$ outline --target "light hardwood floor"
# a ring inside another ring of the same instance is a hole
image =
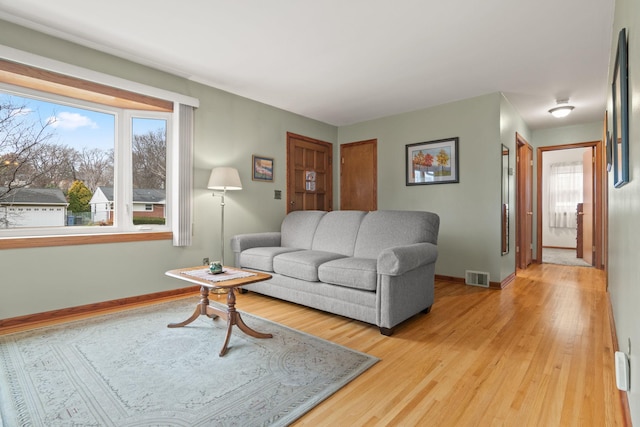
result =
[[[615,385],[609,299],[605,291],[605,274],[598,269],[541,264],[520,273],[515,282],[501,291],[472,287],[450,282],[437,281],[435,303],[430,314],[419,315],[399,326],[392,337],[383,337],[375,327],[269,298],[250,294],[242,295],[237,304],[241,309],[380,358],[380,362],[299,420],[297,426],[384,426],[388,425],[485,426],[624,426],[625,422],[619,392]]]
[[[610,306],[602,271],[590,268],[540,264],[520,272],[514,283],[500,291],[467,286],[453,282],[437,281],[435,303],[430,314],[420,314],[399,326],[391,337],[382,336],[374,326],[252,293],[237,296],[237,305],[239,309],[378,357],[380,362],[323,402],[296,422],[295,426],[619,426],[628,425],[620,393],[616,388],[613,361],[614,346],[610,326]]]

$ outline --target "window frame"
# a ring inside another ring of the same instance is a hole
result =
[[[134,118],[156,119],[165,121],[167,126],[166,133],[166,160],[168,165],[172,161],[171,154],[173,150],[172,125],[173,113],[164,112],[124,109],[37,91],[32,89],[22,88],[0,83],[0,91],[13,95],[57,104],[107,114],[114,115],[114,174],[113,178],[114,200],[114,224],[107,226],[96,225],[92,226],[34,227],[27,227],[0,229],[0,238],[11,237],[41,237],[57,235],[111,234],[118,233],[147,232],[171,232],[172,179],[168,173],[166,179],[166,186],[165,225],[156,224],[134,225],[133,221],[132,152],[133,128],[132,124]]]
[[[195,98],[113,76],[0,45],[0,72],[0,77],[18,75],[18,80],[29,79],[51,86],[59,87],[52,92],[31,89],[30,83],[17,85],[4,83],[3,87],[11,87],[18,96],[23,92],[28,96],[33,96],[29,91],[44,95],[45,100],[50,98],[55,102],[59,102],[54,96],[71,101],[71,106],[80,103],[80,108],[87,108],[81,104],[86,98],[81,94],[79,98],[59,95],[61,93],[87,93],[109,98],[122,96],[121,100],[148,103],[150,110],[143,110],[112,107],[118,110],[130,112],[136,117],[143,117],[149,115],[166,120],[167,126],[167,177],[165,215],[165,225],[153,225],[133,226],[132,185],[128,189],[130,203],[128,208],[131,225],[126,227],[102,227],[98,226],[82,227],[31,228],[19,230],[6,229],[4,233],[0,233],[0,249],[74,245],[83,244],[161,240],[181,239],[175,235],[175,229],[180,233],[185,226],[181,223],[183,217],[190,228],[192,220],[189,214],[171,218],[176,211],[175,204],[180,202],[178,195],[184,192],[183,185],[175,179],[170,183],[182,161],[176,153],[180,152],[179,146],[182,142],[178,140],[182,132],[180,118],[181,107],[198,108],[199,100]],[[92,110],[99,104],[101,109],[108,106],[102,103],[88,102]],[[118,148],[121,144],[116,142],[113,155],[118,156]],[[117,167],[114,163],[114,181],[118,179]],[[192,171],[188,171],[187,181],[191,180]],[[158,105],[166,110],[157,112]],[[172,112],[166,111],[167,106],[172,107]],[[191,200],[190,189],[186,197]],[[126,210],[125,204],[120,203],[121,208]],[[185,122],[186,127],[194,124]],[[118,124],[116,129],[123,129]],[[176,228],[180,223],[180,231]],[[131,154],[129,149],[129,164]],[[159,112],[160,117],[154,115]],[[116,135],[116,139],[123,137]],[[42,81],[37,80],[42,76]]]

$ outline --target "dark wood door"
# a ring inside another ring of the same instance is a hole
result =
[[[333,209],[332,202],[332,144],[330,143],[287,132],[287,213],[297,210],[322,210],[329,211]]]
[[[377,139],[370,140],[351,143],[340,145],[340,210],[358,210],[371,211],[377,209]]]

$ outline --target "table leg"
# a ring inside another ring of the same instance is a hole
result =
[[[182,322],[168,324],[167,327],[172,328],[181,327],[185,326],[189,324],[195,320],[201,315],[207,315],[207,316],[215,319],[217,317],[217,313],[212,313],[208,310],[209,306],[209,288],[205,286],[201,286],[200,292],[201,294],[201,298],[199,302],[196,306],[194,313],[189,318]]]
[[[273,334],[261,333],[256,331],[247,326],[242,319],[239,313],[235,309],[236,298],[233,288],[229,288],[227,296],[227,329],[224,343],[219,354],[220,357],[224,356],[227,351],[233,325],[237,325],[240,330],[247,334],[256,338],[272,338]]]

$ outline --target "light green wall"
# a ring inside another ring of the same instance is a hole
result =
[[[620,351],[629,351],[628,340],[631,341],[630,358],[631,390],[628,394],[633,424],[640,424],[640,312],[638,308],[640,301],[640,264],[637,259],[640,252],[640,105],[640,27],[640,3],[636,0],[616,0],[611,46],[609,82],[612,80],[618,34],[621,28],[626,28],[628,36],[629,69],[629,115],[630,119],[629,134],[629,172],[630,182],[621,188],[613,188],[609,173],[609,288]],[[609,95],[608,110],[611,113],[611,95]]]
[[[487,95],[417,111],[365,122],[339,128],[338,140],[340,144],[376,138],[378,142],[378,209],[427,210],[439,214],[441,221],[438,246],[439,256],[436,266],[436,274],[461,278],[465,276],[465,270],[488,271],[492,281],[499,281],[504,277],[500,247],[500,206],[501,138],[499,124],[502,94],[494,93]],[[405,186],[405,144],[442,139],[459,136],[459,157],[460,183],[409,186]]]
[[[501,257],[500,264],[501,278],[504,279],[515,272],[516,258],[516,132],[526,139],[524,140],[529,140],[530,131],[526,124],[512,105],[505,96],[501,96],[500,103],[500,137],[502,144],[509,148],[509,164],[510,168],[513,172],[509,177],[509,253]]]
[[[535,147],[541,147],[570,144],[585,142],[599,141],[602,140],[603,130],[603,120],[579,125],[557,127],[553,128],[535,130],[532,134],[531,144]]]
[[[0,21],[0,40],[4,45],[79,66],[198,98],[201,104],[195,115],[194,180],[194,244],[188,248],[176,248],[168,241],[104,244],[0,251],[0,319],[174,289],[185,285],[162,275],[168,269],[198,264],[204,257],[219,258],[220,199],[212,197],[206,186],[211,167],[223,165],[238,167],[244,190],[228,193],[225,210],[226,242],[234,233],[277,230],[285,213],[285,200],[273,200],[274,189],[285,191],[285,150],[286,132],[290,131],[333,143],[337,142],[337,128],[237,96],[50,37],[4,22]],[[251,181],[251,154],[258,154],[274,158],[274,183]],[[227,243],[225,254],[228,263],[232,254]]]

